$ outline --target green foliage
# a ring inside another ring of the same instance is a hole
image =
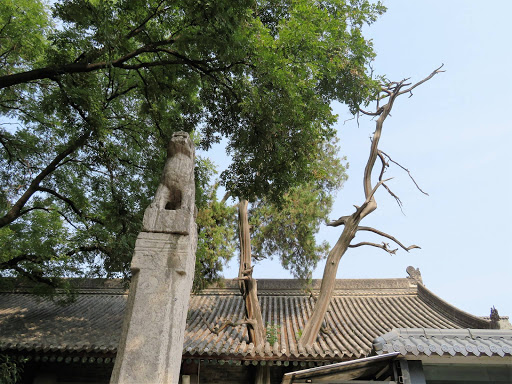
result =
[[[0,4],[0,42],[0,52],[2,56],[0,60],[0,76],[10,74],[20,70],[25,70],[30,69],[32,65],[39,64],[43,54],[47,46],[46,36],[51,25],[46,7],[43,2],[31,0],[3,0]]]
[[[272,347],[279,339],[280,335],[280,325],[278,324],[268,323],[267,321],[266,326],[266,339]]]
[[[219,279],[223,264],[230,260],[233,255],[236,244],[236,237],[234,232],[236,208],[229,206],[223,201],[217,201],[217,185],[209,190],[209,199],[198,212],[196,219],[198,230],[198,240],[196,256],[195,276],[193,290],[197,292],[207,287],[207,285]]]
[[[233,164],[220,175],[221,182],[234,196],[265,199],[266,204],[283,204],[292,202],[300,185],[308,185],[320,170],[311,166],[321,157],[323,144],[333,138],[331,100],[347,103],[352,111],[373,97],[377,84],[367,75],[366,66],[375,57],[370,43],[361,34],[362,25],[372,23],[385,8],[365,0],[292,1],[120,0],[116,1],[64,0],[52,2],[50,9],[38,0],[7,0],[0,3],[0,231],[3,248],[0,252],[0,274],[28,277],[37,282],[58,286],[57,276],[92,274],[109,277],[126,276],[143,213],[157,186],[165,158],[165,147],[175,130],[193,132],[199,147],[208,149],[222,137],[226,138]],[[211,221],[227,222],[225,209],[210,197],[211,164],[204,160],[197,165],[197,203],[202,213],[200,261],[198,272],[214,277],[230,249],[229,231],[212,230]],[[217,245],[203,247],[210,240]],[[260,220],[269,220],[262,212]],[[290,191],[285,199],[282,191]],[[217,259],[212,252],[221,252]]]
[[[23,371],[23,365],[25,360],[16,359],[7,355],[0,355],[0,382],[4,384],[15,384],[20,382]]]
[[[315,237],[321,224],[328,219],[328,215],[332,206],[335,191],[341,187],[346,178],[345,169],[341,159],[335,157],[338,149],[335,141],[322,146],[321,157],[310,166],[314,176],[308,183],[291,189],[283,195],[279,205],[266,199],[262,199],[253,204],[250,214],[250,223],[253,229],[252,238],[253,253],[257,260],[277,256],[283,267],[288,270],[297,278],[307,280],[319,261],[326,255],[329,245],[325,242],[317,244]]]

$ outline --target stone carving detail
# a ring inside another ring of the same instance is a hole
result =
[[[179,131],[173,134],[172,138],[168,145],[167,152],[167,160],[163,172],[162,177],[153,201],[145,212],[143,223],[143,230],[149,232],[154,232],[188,234],[188,229],[190,225],[190,220],[195,212],[195,199],[194,168],[195,152],[193,144],[187,133]]]
[[[192,142],[186,133],[179,132],[174,134],[168,148],[168,157],[160,184],[153,201],[144,214],[143,230],[137,238],[131,265],[132,277],[123,327],[119,344],[117,357],[110,384],[156,383],[178,384],[189,299],[193,281],[197,240],[197,231],[194,218],[195,207],[194,166],[194,150]]]
[[[194,180],[194,163],[195,153],[192,141],[187,133],[181,131],[173,134],[172,138],[168,145],[167,152],[167,160],[163,172],[160,184],[157,189],[155,197],[149,208],[172,210],[185,209],[193,213],[195,203],[194,198],[195,191]]]
[[[406,271],[409,275],[408,278],[415,280],[420,283],[423,284],[422,277],[419,268],[415,268],[411,266],[408,266],[406,270]]]

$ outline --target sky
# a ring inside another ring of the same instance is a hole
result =
[[[493,305],[502,316],[512,316],[512,253],[509,241],[512,237],[511,170],[507,154],[512,144],[512,127],[508,113],[512,99],[512,80],[508,72],[512,66],[512,29],[510,21],[512,1],[440,0],[394,0],[383,2],[389,9],[375,24],[366,29],[366,36],[373,39],[377,57],[373,66],[375,72],[395,81],[410,77],[416,83],[443,63],[446,71],[416,89],[410,99],[405,95],[396,101],[391,116],[385,121],[380,148],[411,171],[416,180],[429,196],[421,194],[403,171],[392,167],[385,175],[395,178],[387,184],[403,201],[403,214],[392,198],[382,189],[376,193],[378,209],[363,221],[362,225],[371,226],[393,235],[405,244],[418,244],[422,249],[408,252],[400,250],[392,256],[379,249],[364,247],[349,250],[340,261],[337,278],[391,278],[407,276],[406,269],[409,264],[420,269],[426,287],[447,302],[476,316],[488,316]],[[331,218],[353,213],[353,204],[360,205],[363,201],[362,173],[369,153],[369,138],[376,124],[368,118],[344,122],[352,117],[342,105],[332,105],[339,117],[337,128],[341,146],[341,156],[348,156],[348,180],[337,196]],[[253,272],[256,278],[292,278],[274,259],[257,263]],[[318,236],[319,240],[326,240],[333,246],[343,229],[323,226]],[[225,269],[225,278],[235,278],[239,269],[234,258]],[[363,233],[353,241],[381,241],[377,235]],[[218,155],[208,152],[222,170],[224,160],[220,148]],[[313,278],[321,278],[325,264],[321,262],[313,273]]]

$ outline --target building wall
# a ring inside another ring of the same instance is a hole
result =
[[[269,367],[265,366],[242,365],[228,364],[221,365],[203,364],[199,367],[199,376],[196,363],[190,364],[183,364],[181,374],[185,374],[190,376],[190,384],[249,384],[254,382],[258,368],[269,369],[270,373],[271,384],[277,384],[281,383],[284,373],[290,371],[291,367],[277,366],[273,366]]]
[[[25,364],[22,384],[107,384],[109,383],[113,365],[109,364],[60,363],[38,362],[31,361]],[[180,375],[190,375],[190,384],[253,384],[258,368],[268,368],[270,372],[271,384],[280,384],[284,373],[294,370],[300,369],[301,367],[270,366],[238,365],[225,363],[224,365],[203,363],[199,366],[193,362],[189,364],[183,363]]]

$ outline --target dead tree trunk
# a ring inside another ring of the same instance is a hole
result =
[[[370,231],[376,233],[393,241],[406,251],[419,247],[415,245],[406,247],[392,236],[371,227],[359,227],[361,220],[377,208],[377,204],[374,195],[378,188],[382,186],[400,203],[399,199],[386,185],[382,177],[388,164],[386,158],[392,161],[389,157],[378,149],[378,145],[382,132],[383,123],[389,114],[396,98],[405,93],[412,93],[413,89],[439,73],[441,66],[424,79],[413,85],[406,83],[407,79],[382,85],[380,94],[377,100],[377,112],[359,111],[364,114],[377,117],[376,128],[373,134],[370,153],[365,169],[363,178],[365,201],[360,207],[356,206],[355,212],[348,216],[343,216],[327,225],[334,226],[345,225],[342,234],[328,256],[322,280],[320,291],[313,312],[304,329],[300,341],[301,345],[310,345],[314,343],[320,330],[331,299],[335,284],[337,270],[340,261],[348,248],[368,245],[380,248],[393,255],[397,249],[390,249],[388,244],[384,242],[380,244],[365,242],[352,245],[351,242],[359,230]],[[377,158],[381,159],[382,167],[378,181],[373,188],[371,176]],[[379,108],[379,100],[389,101]]]
[[[258,346],[265,342],[265,329],[257,294],[257,281],[252,278],[252,270],[253,272],[251,249],[250,228],[248,218],[248,200],[240,200],[238,208],[239,224],[240,252],[240,263],[238,279],[240,288],[245,304],[245,313],[249,336],[249,341]]]

